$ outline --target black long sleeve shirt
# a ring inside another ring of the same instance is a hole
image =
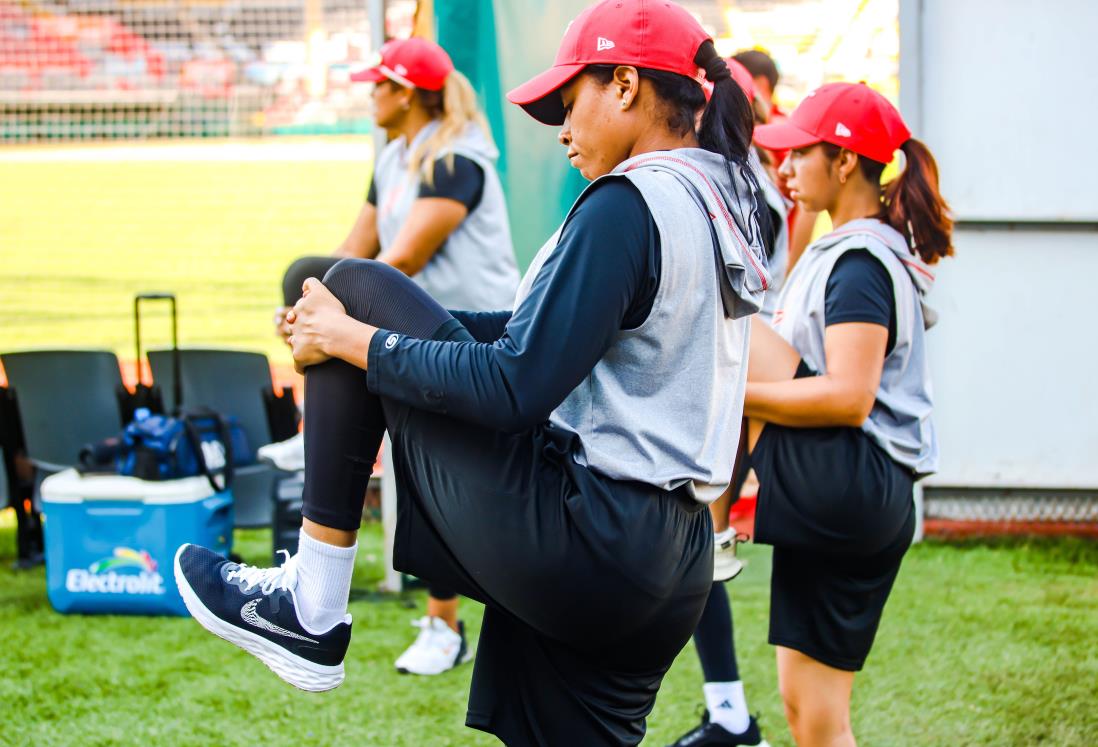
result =
[[[470,332],[477,342],[420,340],[382,329],[373,337],[368,354],[367,381],[371,391],[421,409],[439,412],[496,429],[517,432],[541,423],[589,373],[613,343],[620,330],[638,327],[648,316],[658,291],[660,272],[660,247],[658,230],[643,197],[625,177],[603,179],[584,194],[564,224],[557,246],[535,277],[528,296],[514,312],[455,312],[455,316]]]

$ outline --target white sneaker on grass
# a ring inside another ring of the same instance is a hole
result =
[[[402,674],[437,675],[470,660],[471,655],[465,639],[463,622],[458,622],[459,632],[455,632],[440,618],[426,616],[411,623],[421,630],[414,642],[395,662],[396,669]]]

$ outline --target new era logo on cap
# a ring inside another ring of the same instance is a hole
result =
[[[842,137],[850,137],[852,134],[850,130],[841,122],[837,122],[835,129],[835,135]]]
[[[546,124],[559,125],[566,119],[559,91],[591,64],[613,63],[669,72],[693,79],[700,74],[695,60],[699,47],[709,36],[698,20],[680,5],[669,0],[602,0],[589,6],[569,25],[559,46],[553,66],[511,91],[507,99],[521,106],[536,119]]]

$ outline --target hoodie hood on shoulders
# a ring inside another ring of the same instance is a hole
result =
[[[771,285],[758,211],[767,209],[752,184],[756,180],[747,174],[748,167],[728,162],[718,154],[698,148],[683,148],[641,154],[620,163],[612,173],[621,174],[638,169],[650,169],[670,173],[684,185],[700,208],[708,214],[716,244],[715,249],[723,276],[721,287],[726,316],[737,319],[761,310],[765,293]]]
[[[471,122],[460,135],[443,149],[442,153],[453,152],[477,160],[495,164],[499,157],[499,152],[497,148],[478,124]]]
[[[458,136],[442,147],[437,156],[441,157],[449,153],[459,154],[479,162],[494,166],[499,157],[499,151],[479,125],[471,121]],[[403,136],[391,142],[388,147],[397,147],[402,162],[406,162],[417,148],[434,134],[441,125],[437,119],[423,126],[409,143]]]

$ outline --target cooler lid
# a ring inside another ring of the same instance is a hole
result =
[[[86,501],[107,500],[133,501],[162,504],[197,502],[215,494],[208,480],[202,476],[160,481],[147,481],[119,475],[81,475],[74,469],[68,469],[44,479],[41,489],[43,503],[78,503]]]

